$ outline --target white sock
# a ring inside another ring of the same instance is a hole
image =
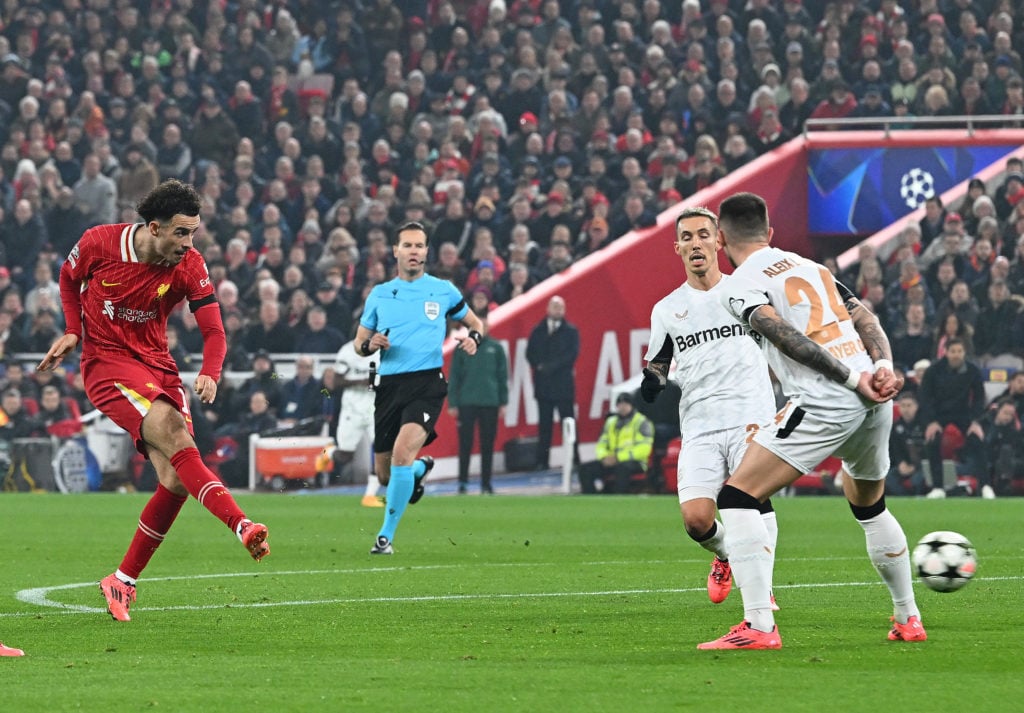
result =
[[[773,576],[776,556],[778,533],[778,527],[776,514],[773,510],[772,512],[762,514],[761,517],[765,525],[768,532],[768,540],[771,551],[771,571]]]
[[[885,510],[878,515],[867,520],[857,520],[864,530],[867,550],[870,560],[883,581],[889,589],[894,605],[894,615],[898,623],[906,623],[909,616],[920,616],[916,603],[913,590],[913,580],[906,537],[899,523],[889,511]]]
[[[115,577],[122,582],[131,586],[136,586],[136,579],[129,576],[125,574],[118,568],[115,573]]]
[[[375,473],[370,473],[367,478],[366,490],[365,491],[364,496],[376,496],[379,490],[380,486],[379,480]]]
[[[701,547],[714,554],[719,559],[725,561],[729,559],[725,545],[725,528],[721,521],[715,520],[716,531],[714,535],[708,539],[698,543]]]
[[[754,629],[765,632],[773,631],[775,624],[770,605],[773,555],[768,530],[760,513],[754,509],[728,508],[720,511],[720,517],[726,527],[726,546],[735,583],[740,587],[744,608],[745,618]]]

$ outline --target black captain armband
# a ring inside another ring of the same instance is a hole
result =
[[[194,313],[207,304],[216,304],[217,300],[215,294],[211,293],[205,297],[189,302],[189,308],[192,313]]]
[[[468,337],[474,341],[478,348],[482,340],[482,336],[481,333],[475,330],[470,330],[468,333]]]

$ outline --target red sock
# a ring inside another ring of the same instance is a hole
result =
[[[135,579],[138,578],[165,537],[188,496],[179,496],[158,484],[155,492],[148,502],[141,514],[138,528],[125,555],[119,568],[121,572]]]
[[[245,517],[230,492],[220,479],[204,465],[197,448],[191,447],[182,450],[172,456],[170,461],[188,492],[216,517],[226,524],[234,532],[237,526]]]

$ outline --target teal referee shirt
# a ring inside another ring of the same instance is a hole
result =
[[[377,332],[387,331],[391,347],[380,351],[380,364],[377,372],[383,376],[440,368],[443,366],[443,344],[446,336],[448,319],[460,320],[468,313],[468,307],[461,293],[451,282],[425,274],[411,282],[396,278],[374,287],[368,297],[360,321],[360,325]]]

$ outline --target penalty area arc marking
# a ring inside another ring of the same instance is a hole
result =
[[[400,603],[521,599],[521,600],[578,597],[637,596],[669,594],[706,593],[706,586],[681,588],[618,589],[563,592],[536,592],[451,594],[375,597],[350,597],[269,602],[230,603],[199,605],[177,605],[158,607],[133,607],[133,611],[144,612],[193,611],[225,609],[267,608],[335,604]],[[18,600],[28,604],[56,610],[62,614],[105,614],[107,608],[59,602],[49,598],[51,592],[99,586],[97,582],[91,581],[20,590],[15,595]],[[147,582],[284,575],[343,574],[408,570],[408,566],[388,568],[291,571],[267,573],[230,573],[146,578]],[[776,585],[774,590],[879,586],[879,580],[862,582],[811,583]],[[999,581],[1020,581],[1024,576],[984,577],[976,581],[994,582]],[[39,612],[0,612],[0,618],[37,616]],[[459,565],[420,566],[415,569],[450,569]]]
[[[262,572],[240,572],[173,576],[146,578],[145,583],[169,581],[271,576],[309,576],[329,574],[356,574],[370,572],[395,572],[413,569],[421,571],[459,568],[464,565],[452,564],[432,565],[359,568]],[[15,592],[16,599],[25,603],[43,607],[62,610],[67,613],[89,613],[106,612],[105,608],[86,605],[69,604],[52,600],[49,596],[50,592],[98,586],[98,581],[92,581],[25,589]],[[339,603],[376,600],[367,598],[350,598],[348,599],[304,600],[295,602],[259,603],[259,606],[277,606]],[[258,606],[254,605],[225,604],[198,606],[185,605],[172,607],[176,610],[216,609],[231,606]],[[533,567],[557,564],[553,563],[490,563],[484,566],[497,567]],[[611,566],[631,563],[623,561],[592,561],[579,564],[590,566]],[[652,564],[676,564],[694,562],[699,560],[684,560],[674,561],[660,560],[648,562]],[[136,607],[136,611],[150,611],[169,610],[173,608],[152,608]],[[375,601],[414,601],[418,599],[384,598]],[[465,598],[480,598],[499,595],[464,595]],[[0,618],[21,614],[0,612]],[[434,599],[443,599],[446,595],[440,595]]]

